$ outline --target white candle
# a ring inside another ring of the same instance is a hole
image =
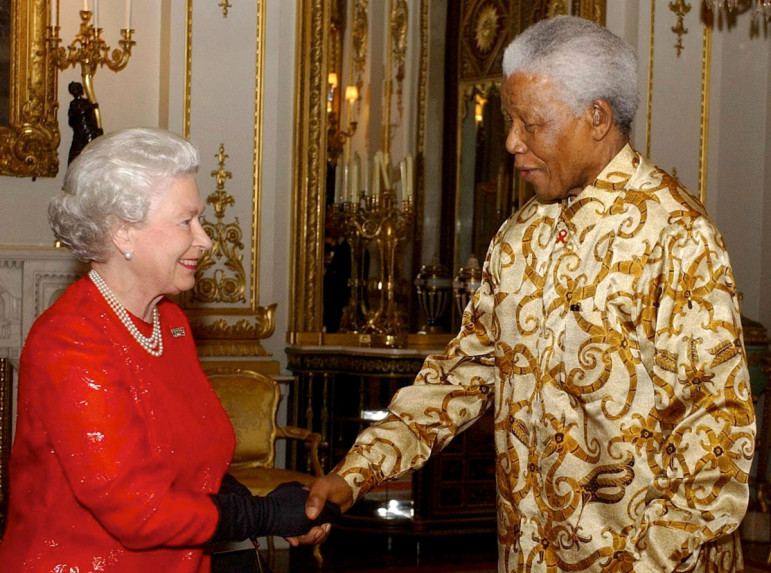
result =
[[[414,200],[414,158],[409,154],[406,159],[407,165],[407,195],[405,200],[410,201]]]
[[[83,0],[82,11],[88,11],[88,0]]]
[[[58,26],[58,0],[51,0],[51,9],[50,26]]]
[[[373,162],[372,173],[372,193],[376,202],[380,192],[380,186],[381,170],[380,166],[382,154],[379,150],[375,155]]]
[[[382,173],[384,189],[391,190],[392,188],[390,173],[391,164],[390,154],[386,153],[381,154],[380,165]]]
[[[402,201],[406,201],[408,197],[409,192],[408,183],[408,168],[406,158],[400,162],[401,189]],[[397,195],[397,200],[399,199]]]
[[[125,28],[127,29],[131,29],[131,0],[126,0],[125,9]]]
[[[348,168],[347,164],[343,169],[343,186],[342,190],[343,194],[343,201],[347,201],[349,196],[351,196],[350,192],[351,180],[351,175]]]
[[[363,164],[361,177],[363,182],[363,193],[366,197],[369,193],[370,186],[370,182],[368,178],[369,171],[370,171],[369,167],[370,161],[368,157],[367,157]]]
[[[358,152],[354,152],[354,156],[353,160],[351,180],[351,194],[352,192],[351,198],[354,202],[358,197],[361,190],[360,185],[360,157]]]
[[[98,29],[99,27],[98,6],[98,0],[93,0],[93,16],[92,20],[94,27]]]
[[[343,182],[343,178],[342,174],[343,170],[339,161],[335,171],[335,188],[334,198],[335,204],[343,200],[343,188],[342,184]]]

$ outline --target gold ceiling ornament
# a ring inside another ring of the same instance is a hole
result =
[[[474,26],[476,46],[481,53],[486,54],[493,48],[496,40],[500,21],[502,16],[493,4],[488,4],[480,10]]]
[[[58,148],[60,140],[57,117],[57,70],[49,63],[49,54],[46,48],[46,26],[49,16],[47,0],[11,0],[10,44],[9,111],[7,125],[0,126],[0,175],[9,175],[23,177],[54,177],[58,170]]]
[[[235,204],[235,199],[225,191],[225,183],[233,174],[225,169],[225,160],[229,157],[225,152],[224,144],[220,144],[217,155],[219,168],[211,173],[216,182],[216,190],[208,196],[206,202],[213,205],[217,222],[213,223],[204,218],[202,226],[213,242],[212,248],[204,253],[197,268],[195,285],[192,291],[192,301],[197,302],[235,303],[245,301],[246,281],[246,274],[243,267],[241,252],[243,248],[241,228],[237,216],[232,223],[223,223],[227,207]]]
[[[771,22],[771,0],[750,0],[753,18],[764,17],[767,22]],[[705,5],[715,14],[723,10],[733,11],[740,4],[739,0],[704,0]]]
[[[684,16],[689,13],[692,7],[684,0],[676,0],[676,2],[669,2],[669,8],[677,17],[677,24],[670,29],[678,36],[677,42],[674,45],[679,58],[684,47],[682,40],[684,35],[688,33],[688,29],[684,27]]]

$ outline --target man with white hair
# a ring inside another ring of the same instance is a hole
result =
[[[516,38],[505,51],[502,101],[509,128],[505,145],[522,177],[532,185],[536,196],[505,222],[492,241],[485,262],[482,284],[465,311],[462,328],[443,354],[428,357],[414,384],[396,393],[386,419],[364,431],[333,472],[313,485],[306,508],[311,519],[326,498],[348,507],[376,485],[420,467],[492,406],[494,410],[500,571],[741,571],[743,566],[737,528],[746,510],[755,427],[735,283],[723,240],[697,199],[629,145],[629,130],[638,105],[636,56],[630,46],[605,28],[580,18],[562,17],[541,21]]]

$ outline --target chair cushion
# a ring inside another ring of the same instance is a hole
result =
[[[275,468],[251,467],[231,467],[229,471],[237,480],[250,489],[253,495],[265,495],[283,483],[295,481],[305,484],[309,484],[313,482],[315,478],[311,475],[290,470]]]

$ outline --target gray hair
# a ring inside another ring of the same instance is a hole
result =
[[[541,21],[530,27],[512,41],[505,51],[503,61],[503,72],[506,77],[516,73],[527,73],[551,76],[562,96],[563,100],[578,116],[586,110],[593,101],[600,99],[607,101],[613,110],[614,123],[627,135],[639,104],[637,66],[637,56],[629,44],[605,28],[586,19],[569,16],[560,16]]]
[[[51,200],[48,211],[49,223],[57,239],[84,262],[105,261],[110,251],[110,232],[117,225],[124,223],[139,225],[145,221],[152,199],[164,193],[172,179],[196,173],[199,162],[199,154],[196,148],[184,138],[160,128],[131,128],[104,135],[92,140],[69,166],[65,175],[62,192]]]

